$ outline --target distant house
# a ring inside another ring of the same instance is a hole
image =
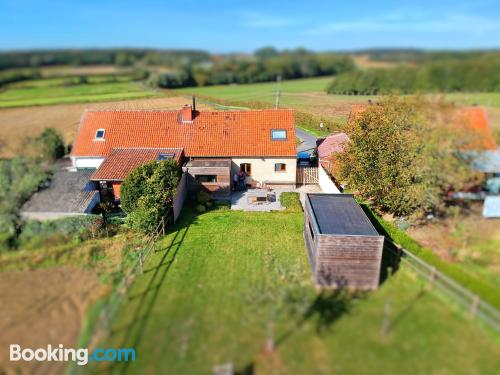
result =
[[[84,112],[79,125],[78,132],[71,155],[74,170],[90,169],[95,170],[91,178],[116,198],[120,195],[119,186],[128,173],[142,163],[156,159],[159,155],[173,153],[188,176],[188,189],[195,190],[202,188],[210,192],[229,194],[228,186],[233,175],[241,171],[247,174],[246,184],[260,186],[265,185],[295,186],[296,178],[296,143],[294,117],[294,112],[288,109],[240,111],[198,111],[192,106],[185,106],[178,111],[142,110],[132,111],[114,110],[110,111],[94,110]],[[216,163],[218,170],[213,169]]]

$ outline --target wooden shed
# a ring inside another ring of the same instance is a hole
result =
[[[217,197],[229,197],[231,193],[231,180],[230,176],[231,170],[231,158],[198,158],[196,159],[192,159],[186,163],[183,169],[187,174],[188,180],[188,190],[191,192],[197,192],[203,189]]]
[[[304,236],[308,255],[315,283],[320,286],[336,288],[345,288],[355,290],[372,290],[377,289],[379,282],[384,237],[379,234],[352,195],[342,194],[306,194],[304,213],[305,217]]]

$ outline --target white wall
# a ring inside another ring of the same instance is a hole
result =
[[[177,220],[183,207],[187,192],[186,185],[186,172],[183,172],[178,185],[176,193],[173,200],[174,221],[178,221]]]
[[[97,169],[101,164],[104,160],[104,158],[94,158],[88,157],[90,158],[75,157],[70,158],[72,159],[73,167],[78,168],[90,168]]]
[[[340,192],[340,191],[335,184],[331,179],[327,173],[320,164],[318,168],[318,172],[319,174],[318,178],[319,180],[319,184],[321,188],[324,193],[337,194],[341,193]]]
[[[297,161],[295,157],[288,158],[232,158],[231,173],[231,181],[234,174],[239,172],[241,163],[251,163],[251,175],[247,179],[247,183],[254,181],[260,183],[264,181],[285,182],[289,182],[295,184],[296,178],[296,165]],[[286,164],[286,172],[275,172],[275,163],[282,163]]]

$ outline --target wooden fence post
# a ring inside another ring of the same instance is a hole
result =
[[[480,300],[479,296],[477,295],[475,295],[472,301],[470,311],[470,317],[473,319],[475,316],[477,312]]]

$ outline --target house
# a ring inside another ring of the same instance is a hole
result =
[[[317,144],[318,144],[317,149],[319,162],[318,164],[319,184],[323,191],[327,193],[340,193],[342,189],[335,177],[334,165],[333,161],[336,153],[339,153],[343,151],[346,143],[349,142],[349,137],[344,133],[336,133],[330,135],[325,138],[318,139]]]
[[[307,253],[311,267],[314,282],[321,287],[342,288],[354,290],[373,290],[378,288],[379,283],[384,236],[380,236],[362,209],[352,196],[347,194],[306,194],[304,213],[304,236]]]
[[[239,111],[197,111],[194,106],[186,105],[178,111],[144,110],[114,110],[110,111],[96,110],[85,111],[80,122],[76,139],[71,155],[74,170],[91,169],[96,170],[91,178],[100,184],[111,185],[110,192],[119,197],[119,184],[127,173],[139,164],[155,158],[158,153],[136,154],[127,154],[125,150],[130,149],[167,150],[183,150],[177,155],[185,173],[190,176],[188,189],[193,190],[200,188],[213,192],[215,186],[223,187],[214,190],[220,193],[229,194],[228,178],[241,170],[247,174],[246,184],[256,186],[272,186],[277,185],[294,187],[296,179],[296,143],[294,117],[294,111],[286,109]],[[209,164],[217,164],[217,172],[206,168],[215,168]],[[119,176],[113,175],[112,170],[120,170]]]

